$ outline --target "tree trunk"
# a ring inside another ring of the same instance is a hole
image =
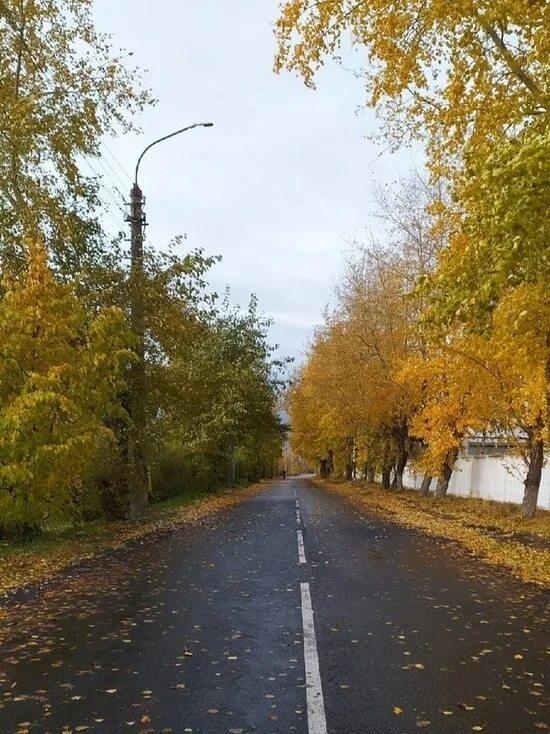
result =
[[[327,468],[327,459],[321,459],[320,462],[320,474],[321,478],[326,479],[328,475]]]
[[[428,495],[429,493],[433,477],[429,474],[425,474],[423,478],[420,490],[420,494],[424,495]]]
[[[459,450],[458,448],[454,448],[448,451],[444,462],[441,469],[441,474],[438,479],[434,497],[438,498],[442,498],[446,496],[454,465],[458,456]]]
[[[354,461],[353,463],[354,447],[355,443],[353,437],[347,437],[345,445],[346,458],[345,473],[345,477],[346,481],[351,481],[353,478],[353,469]]]
[[[403,484],[403,475],[408,459],[408,427],[406,419],[400,419],[394,426],[392,433],[396,446],[396,458],[394,470],[394,476],[392,484],[392,488],[398,491],[402,491],[404,487]]]
[[[101,508],[107,519],[111,521],[122,520],[127,520],[131,518],[130,507],[130,501],[132,490],[130,474],[128,470],[129,464],[129,440],[127,428],[120,420],[116,419],[107,422],[107,426],[113,431],[116,437],[106,456],[100,456],[94,464],[93,471],[93,478],[100,491],[100,502]],[[127,396],[123,396],[123,406],[127,407]]]
[[[382,485],[384,489],[390,489],[390,485],[391,469],[384,469],[382,472]]]
[[[226,482],[227,486],[232,488],[236,486],[236,464],[235,449],[231,448],[228,453],[228,460],[226,478]]]
[[[370,467],[366,469],[366,479],[367,483],[373,484],[375,481],[375,469],[371,467]]]
[[[334,469],[334,454],[333,450],[328,450],[327,472],[327,479],[333,473]]]
[[[407,463],[408,457],[408,452],[404,444],[399,450],[397,461],[395,469],[395,473],[396,487],[397,491],[403,491],[404,487],[403,482],[403,476],[405,468]]]
[[[522,507],[522,513],[523,517],[531,519],[535,516],[544,460],[544,444],[542,439],[536,439],[530,436],[529,457],[529,467],[526,478],[524,482],[524,493]]]

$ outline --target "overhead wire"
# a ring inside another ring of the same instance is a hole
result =
[[[123,182],[121,178],[117,176],[118,181],[123,185],[132,185],[133,181],[129,174],[112,151],[105,141],[102,141],[101,144],[107,151],[118,167],[127,180],[126,182]]]
[[[121,191],[117,183],[113,180],[112,176],[108,171],[106,165],[107,161],[100,155],[91,159],[98,164],[101,168],[103,172],[101,175],[108,179],[109,183],[113,187],[113,191],[116,192],[123,202],[126,202],[126,198],[125,194]]]

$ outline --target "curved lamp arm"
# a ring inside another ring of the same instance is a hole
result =
[[[162,142],[178,135],[188,130],[198,127],[213,127],[213,123],[209,122],[207,123],[195,123],[160,138],[156,140],[145,148],[138,159],[135,171],[135,180],[134,182],[137,187],[138,183],[138,179],[139,167],[142,160],[145,154],[153,147],[158,144]]]

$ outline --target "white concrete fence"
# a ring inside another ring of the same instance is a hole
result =
[[[517,457],[479,455],[471,457],[462,456],[457,460],[448,489],[449,494],[466,497],[473,497],[504,502],[522,504],[524,487],[523,482],[526,472],[526,465]],[[550,465],[544,467],[538,501],[538,507],[545,509],[550,509]],[[411,489],[420,489],[422,481],[422,475],[406,469],[404,476],[404,485]],[[431,489],[435,489],[436,482],[434,478]]]

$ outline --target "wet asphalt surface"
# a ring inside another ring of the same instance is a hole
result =
[[[455,545],[360,515],[344,501],[299,479],[278,482],[261,494],[211,518],[206,524],[154,538],[75,569],[38,593],[11,601],[0,634],[0,734],[98,732],[225,734],[308,732],[303,647],[300,582],[310,583],[328,734],[410,734],[421,731],[434,733],[534,734],[550,730],[550,630],[548,593],[520,584],[458,552]],[[299,566],[296,533],[296,494],[300,505],[307,563]]]

